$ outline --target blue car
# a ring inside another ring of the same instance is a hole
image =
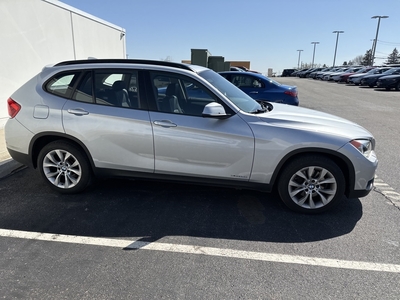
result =
[[[219,72],[219,74],[238,87],[244,92],[250,96],[254,99],[260,101],[264,101],[280,103],[298,106],[299,102],[297,88],[296,86],[290,86],[281,84],[261,74],[246,72],[227,71],[223,72]]]

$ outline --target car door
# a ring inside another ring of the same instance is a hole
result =
[[[205,105],[211,102],[218,101],[217,97],[200,84],[192,79],[178,76],[174,74],[153,72],[150,77],[155,91],[165,89],[157,84],[169,85],[173,84],[177,87],[174,95],[179,103],[180,108],[169,111],[161,111],[161,104],[165,99],[157,99],[159,109],[150,112],[150,119],[153,127],[155,159],[155,173],[198,177],[248,181],[251,173],[254,153],[254,137],[249,125],[238,115],[234,114],[229,118],[221,119],[202,117],[201,113]]]
[[[103,168],[145,172],[154,172],[154,158],[152,128],[150,121],[146,103],[141,99],[140,86],[138,86],[138,72],[131,70],[109,70],[95,70],[87,72],[83,77],[73,95],[71,100],[67,101],[63,108],[63,122],[65,132],[82,142],[90,153],[96,167]]]

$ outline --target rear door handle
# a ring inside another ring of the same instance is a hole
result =
[[[70,109],[66,110],[68,111],[68,113],[80,116],[81,115],[88,115],[89,113],[89,112],[83,109],[79,108],[75,109]]]
[[[155,120],[153,123],[158,126],[169,128],[170,127],[177,127],[177,124],[174,123],[169,120]]]

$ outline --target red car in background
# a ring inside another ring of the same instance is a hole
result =
[[[349,76],[356,74],[360,74],[365,73],[376,67],[363,67],[358,70],[359,71],[354,72],[350,72],[342,74],[338,82],[339,83],[343,82],[348,83],[348,80]]]

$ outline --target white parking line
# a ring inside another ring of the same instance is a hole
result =
[[[400,265],[394,264],[387,264],[367,262],[320,258],[281,254],[267,253],[207,247],[187,245],[181,245],[168,243],[148,242],[137,240],[133,242],[128,240],[118,239],[99,238],[78,236],[21,231],[0,229],[0,237],[16,238],[43,241],[57,242],[86,245],[104,246],[125,249],[135,249],[159,251],[221,257],[273,262],[278,263],[299,264],[304,265],[356,270],[384,272],[400,273]]]
[[[381,179],[376,176],[375,175],[374,190],[380,193],[388,199],[391,203],[393,205],[399,209],[400,209],[400,193],[396,192],[389,184],[387,184]]]

